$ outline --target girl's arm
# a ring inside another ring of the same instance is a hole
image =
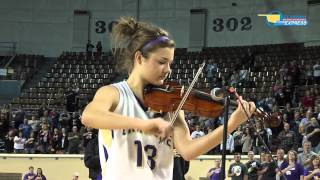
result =
[[[174,128],[174,144],[177,150],[182,156],[187,161],[195,158],[205,153],[214,147],[220,144],[222,140],[223,134],[223,126],[218,127],[212,132],[206,135],[196,139],[192,140],[190,136],[188,127],[184,119],[184,114],[182,110],[179,115],[179,119],[176,122]],[[233,112],[229,119],[228,126],[228,133],[232,132],[240,125],[247,120],[247,118],[239,103],[237,110]],[[249,114],[249,118],[255,110],[255,104],[251,102],[242,101],[246,110]]]
[[[156,118],[150,121],[143,120],[139,118],[129,117],[115,113],[113,112],[117,106],[119,102],[119,93],[116,87],[109,85],[110,86],[105,86],[99,89],[96,93],[94,98],[86,107],[83,112],[81,121],[85,126],[94,128],[99,129],[138,129],[143,131],[147,133],[151,133],[157,135],[161,137],[166,136],[169,132],[169,123],[165,121],[161,118]]]

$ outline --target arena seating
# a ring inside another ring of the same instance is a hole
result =
[[[219,78],[227,76],[234,71],[237,65],[246,53],[249,47],[254,54],[255,58],[254,63],[259,66],[258,70],[253,70],[253,66],[249,68],[249,77],[248,82],[252,82],[254,85],[244,84],[236,89],[245,96],[250,94],[251,97],[264,97],[272,93],[272,88],[279,76],[279,71],[282,65],[294,60],[302,67],[308,64],[312,65],[320,59],[319,47],[304,47],[303,44],[280,44],[276,45],[263,45],[235,47],[227,47],[205,48],[200,52],[189,52],[184,48],[178,48],[175,53],[175,60],[172,66],[172,72],[168,81],[176,81],[179,83],[186,84],[192,80],[200,64],[205,61],[211,60],[219,66],[216,73]],[[38,107],[42,104],[52,103],[59,94],[59,92],[65,93],[66,88],[76,85],[80,88],[80,104],[83,105],[89,100],[97,89],[102,86],[109,83],[113,78],[115,70],[114,61],[110,53],[98,57],[95,53],[91,58],[86,57],[85,53],[69,52],[64,52],[53,66],[36,86],[23,91],[21,97],[13,101],[13,104],[21,104],[25,107]],[[34,71],[29,67],[37,67],[39,57],[33,56],[27,60],[22,60],[26,55],[19,55],[16,62],[23,66],[27,74]],[[200,89],[209,89],[215,86],[215,82],[206,77],[205,71],[203,72],[195,86]],[[298,88],[302,96],[308,85],[303,84]],[[305,75],[301,73],[301,82],[305,81]]]

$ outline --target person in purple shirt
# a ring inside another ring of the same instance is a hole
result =
[[[303,166],[299,163],[297,161],[297,152],[293,150],[289,150],[291,151],[288,151],[288,156],[287,154],[288,160],[288,165],[282,169],[280,166],[281,172],[284,176],[285,176],[287,180],[303,180],[303,176],[304,170]],[[277,175],[280,176],[280,172],[278,172]]]
[[[210,169],[208,173],[207,174],[208,179],[211,180],[220,180],[221,168],[221,160],[217,159],[216,161],[215,159],[215,167]]]
[[[304,174],[304,180],[316,180],[320,179],[320,156],[314,155],[313,155],[310,160],[310,164],[309,168],[305,169]]]
[[[41,168],[38,168],[37,171],[37,173],[34,179],[32,180],[47,180],[44,174],[43,173]]]
[[[30,165],[28,173],[25,174],[23,180],[33,180],[36,175],[34,172],[34,168],[35,167],[31,166]]]

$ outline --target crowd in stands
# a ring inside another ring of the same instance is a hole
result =
[[[248,161],[244,163],[241,159],[240,153],[235,153],[234,160],[230,165],[227,172],[226,171],[227,176],[231,178],[231,180],[242,180],[246,179],[251,180],[281,180],[279,179],[297,180],[306,179],[304,180],[319,179],[320,177],[320,155],[315,153],[311,149],[311,144],[309,141],[305,141],[303,145],[303,152],[298,154],[295,150],[291,150],[287,152],[285,157],[285,150],[281,148],[277,149],[275,157],[271,157],[272,155],[268,153],[262,152],[260,154],[260,158],[257,159],[253,156],[255,155],[253,151],[248,151]],[[221,163],[220,159],[215,161],[215,166],[208,171],[207,175],[208,179],[213,180],[219,180],[221,175]]]

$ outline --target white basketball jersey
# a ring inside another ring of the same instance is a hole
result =
[[[120,180],[124,179],[137,180],[145,179],[150,180],[172,180],[173,166],[173,142],[171,138],[169,138],[165,141],[159,144],[159,138],[152,135],[147,135],[137,130],[132,129],[128,130],[115,130],[99,129],[99,153],[103,180]],[[114,112],[131,117],[135,117],[143,119],[147,121],[151,118],[148,112],[145,111],[139,103],[137,99],[129,87],[126,81],[113,84],[118,89],[120,96],[119,103]]]

